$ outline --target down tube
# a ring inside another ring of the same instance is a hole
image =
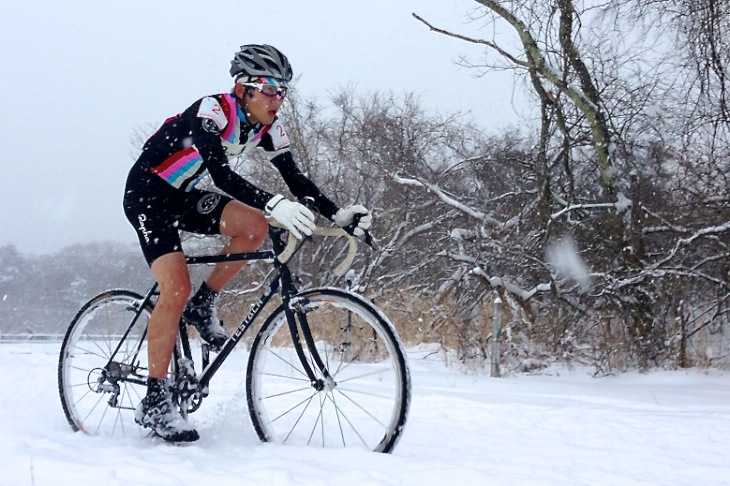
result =
[[[237,344],[259,315],[279,287],[280,279],[278,276],[270,285],[266,291],[251,309],[240,325],[236,329],[232,335],[226,342],[220,352],[202,373],[199,381],[202,387],[207,387],[213,376]]]

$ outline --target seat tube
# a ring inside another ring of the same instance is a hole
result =
[[[147,306],[151,304],[152,298],[157,293],[158,285],[156,281],[139,304],[139,307],[135,310],[135,314],[114,350],[110,355],[107,367],[112,363],[116,355],[126,340],[130,332]],[[136,356],[139,352],[145,339],[146,341],[147,328],[145,328],[141,339],[137,344],[137,349],[135,352]]]

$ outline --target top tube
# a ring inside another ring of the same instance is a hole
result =
[[[279,254],[273,250],[268,250],[252,252],[194,256],[185,256],[186,264],[210,264],[222,262],[247,261],[250,260],[272,260],[276,259],[285,264],[293,254],[298,246],[303,240],[299,240],[289,231],[287,242]],[[334,273],[337,277],[343,275],[353,262],[357,249],[357,238],[351,235],[341,228],[337,227],[316,227],[313,232],[313,235],[328,237],[345,237],[348,242],[348,250],[344,259],[334,268]],[[275,237],[283,232],[282,228],[278,227],[275,222],[270,222],[270,236]]]
[[[259,250],[261,251],[207,255],[191,256],[185,255],[186,264],[210,264],[222,262],[229,262],[255,260],[272,260],[276,258],[277,254],[276,250]],[[273,220],[269,220],[269,226],[268,230],[269,236],[273,241],[286,231],[276,224]]]
[[[187,264],[209,264],[223,262],[229,262],[249,260],[272,260],[276,257],[274,252],[270,250],[245,253],[235,253],[211,255],[191,256],[186,255],[185,259]]]

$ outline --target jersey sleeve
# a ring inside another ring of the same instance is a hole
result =
[[[265,204],[275,195],[259,188],[233,171],[229,164],[224,150],[221,146],[207,145],[197,148],[206,163],[208,171],[216,186],[234,198],[248,205],[264,211]]]
[[[327,198],[317,186],[304,174],[301,171],[295,162],[290,151],[288,150],[272,158],[271,162],[279,171],[283,179],[295,197],[302,199],[309,196],[313,199],[317,209],[321,214],[331,220],[339,208],[334,202]]]

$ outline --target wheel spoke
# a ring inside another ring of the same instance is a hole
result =
[[[267,352],[274,356],[282,362],[284,363],[292,369],[296,371],[301,374],[301,375],[306,377],[306,375],[303,370],[296,366],[290,361],[286,359],[270,348],[269,349],[268,347]]]
[[[102,353],[97,352],[80,347],[77,347],[77,352],[70,357],[77,358],[81,358],[82,356],[86,357],[91,356],[102,358],[108,358],[110,353],[103,354],[103,350],[99,348]]]
[[[284,391],[284,392],[277,393],[262,397],[263,400],[280,397],[285,395],[289,395],[302,392],[303,391],[310,389],[312,387],[307,386],[302,388]]]
[[[347,423],[360,440],[363,445],[367,447],[368,445],[367,441],[363,437],[358,430],[354,425],[349,419],[346,413],[344,413],[337,405],[334,396],[330,397],[328,396],[332,402],[337,412],[338,419],[341,416]],[[340,424],[340,430],[342,437],[343,445],[345,441],[344,437],[344,433]],[[378,423],[382,426],[386,425],[380,422]],[[368,412],[363,409],[366,413]]]
[[[382,368],[382,369],[366,372],[361,373],[361,374],[349,377],[345,379],[339,380],[338,381],[339,384],[361,379],[372,376],[388,374],[392,371],[387,368]]]
[[[303,378],[293,377],[281,374],[275,373],[267,373],[264,375],[269,377],[276,378],[280,378],[285,380],[289,380],[305,382],[309,383],[309,379],[307,378]]]
[[[362,406],[357,402],[351,398],[345,393],[339,390],[337,390],[341,395],[352,403],[356,407],[379,424],[379,425],[383,426],[387,425],[384,423],[370,412],[370,411]]]

